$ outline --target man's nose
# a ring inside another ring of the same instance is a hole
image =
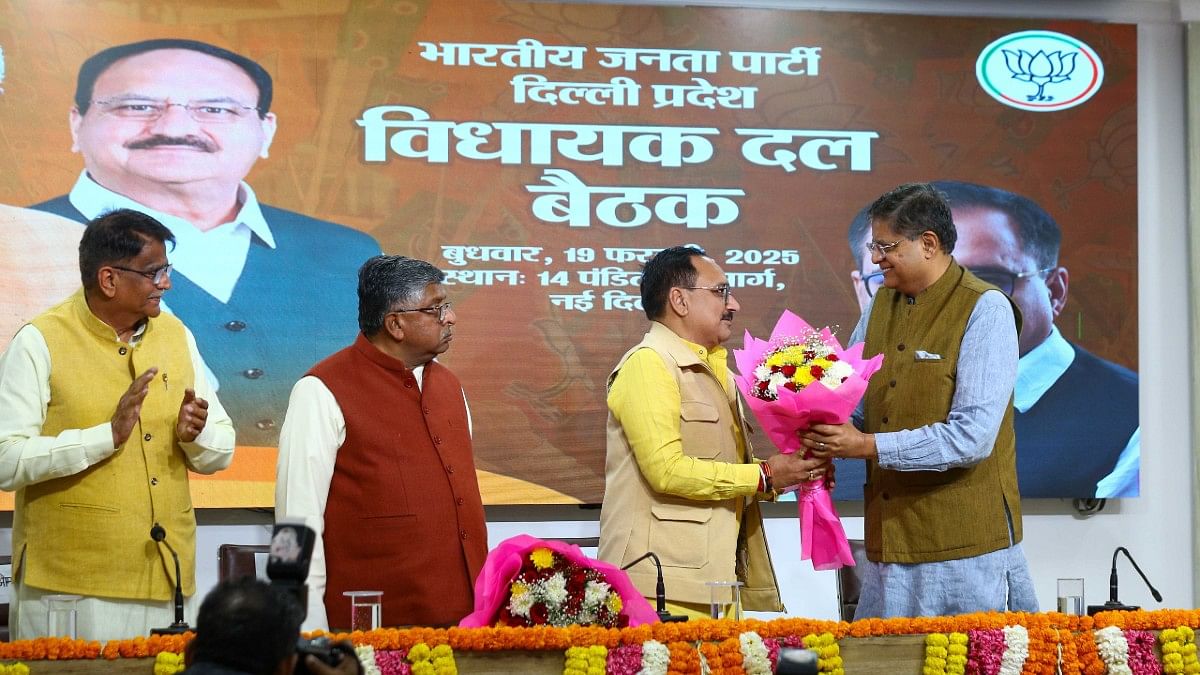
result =
[[[732,291],[731,291],[728,299],[726,303],[726,308],[735,311],[740,311],[740,305]]]
[[[152,122],[150,128],[156,133],[168,136],[183,136],[194,134],[200,126],[194,119],[184,103],[167,103],[162,115]]]

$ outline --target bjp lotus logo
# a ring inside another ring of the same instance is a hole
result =
[[[981,85],[993,98],[1009,106],[1030,111],[1051,111],[1067,109],[1083,103],[1097,92],[1103,80],[1103,66],[1098,56],[1088,45],[1068,35],[1049,31],[1024,31],[1005,36],[991,43],[981,52],[976,65],[977,77]]]

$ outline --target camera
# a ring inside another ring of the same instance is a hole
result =
[[[299,657],[294,671],[296,675],[308,675],[308,670],[305,663],[305,657],[311,655],[327,665],[336,666],[347,656],[353,659],[357,658],[353,650],[347,643],[330,641],[328,637],[323,636],[309,640],[304,638],[299,638],[297,644],[297,653]],[[361,665],[358,672],[362,673]]]

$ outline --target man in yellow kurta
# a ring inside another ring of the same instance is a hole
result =
[[[742,606],[750,610],[783,611],[757,500],[778,489],[827,474],[829,462],[777,454],[761,464],[754,459],[748,440],[744,412],[721,346],[731,335],[734,315],[740,308],[720,267],[699,248],[673,247],[661,251],[646,263],[641,282],[641,299],[651,326],[643,341],[624,355],[609,377],[605,498],[602,505],[599,558],[623,566],[652,551],[662,562],[668,608],[675,613],[706,616],[711,598],[707,581],[743,581]],[[648,560],[629,569],[630,578],[646,597],[655,597],[656,571]]]
[[[175,568],[167,549],[151,538],[151,529],[160,525],[180,557],[183,594],[194,595],[195,519],[188,490],[187,470],[210,474],[229,465],[235,443],[232,423],[212,391],[191,333],[173,316],[161,313],[162,294],[171,286],[165,244],[172,234],[156,220],[136,211],[118,210],[90,222],[79,245],[79,266],[83,289],[37,317],[19,331],[0,359],[0,489],[16,490],[13,542],[15,588],[10,603],[10,624],[17,640],[47,634],[46,594],[83,595],[77,606],[79,637],[90,640],[126,639],[172,623]]]

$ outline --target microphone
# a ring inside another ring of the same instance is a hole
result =
[[[678,622],[687,621],[689,617],[670,614],[666,609],[665,585],[663,575],[661,563],[657,556],[654,552],[648,552],[622,567],[621,570],[626,570],[638,563],[648,558],[652,559],[655,565],[657,573],[656,592],[656,612],[661,622]]]
[[[1090,616],[1102,611],[1136,611],[1140,607],[1125,605],[1118,600],[1118,580],[1116,568],[1117,554],[1123,552],[1138,573],[1157,602],[1162,602],[1162,597],[1159,591],[1155,589],[1126,548],[1118,547],[1114,550],[1109,581],[1109,599],[1104,605],[1089,605],[1087,612]]]
[[[175,568],[174,599],[175,620],[170,626],[163,628],[156,628],[151,630],[151,635],[162,635],[181,634],[191,630],[184,618],[184,602],[181,583],[181,568],[179,558],[175,550],[166,540],[166,529],[156,522],[151,529],[150,536],[153,541],[165,545],[172,556]]]

